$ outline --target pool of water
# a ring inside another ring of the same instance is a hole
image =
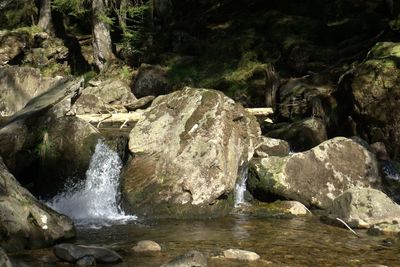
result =
[[[134,222],[124,225],[116,225],[99,229],[78,228],[78,236],[75,243],[107,246],[114,249],[123,256],[124,262],[112,266],[159,266],[178,256],[190,250],[199,250],[209,257],[209,266],[353,266],[400,266],[400,245],[397,239],[380,236],[376,237],[367,235],[364,231],[358,231],[360,238],[354,235],[346,229],[322,224],[317,217],[287,219],[257,218],[241,215],[233,215],[228,217],[211,220],[163,220],[147,222]],[[68,264],[60,262],[52,253],[51,249],[44,249],[22,252],[12,257],[30,266],[67,266]],[[222,251],[230,248],[244,249],[258,253],[261,257],[260,261],[252,263],[222,260],[214,257],[220,255]],[[141,254],[133,252],[132,248],[139,240],[154,240],[162,246],[162,252],[150,254]]]

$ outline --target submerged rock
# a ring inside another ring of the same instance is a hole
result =
[[[157,243],[155,241],[147,240],[142,240],[137,243],[137,245],[132,248],[135,252],[157,252],[161,251],[161,246]]]
[[[207,265],[207,259],[201,252],[195,251],[190,251],[183,255],[182,255],[167,263],[162,265],[161,267],[206,267]]]
[[[316,147],[308,151],[300,153],[296,153],[286,157],[280,157],[256,158],[251,161],[249,178],[247,184],[250,192],[259,199],[283,198],[298,201],[308,206],[312,205],[321,208],[328,208],[331,204],[334,198],[349,188],[360,187],[380,186],[380,180],[377,161],[374,155],[362,146],[350,139],[338,137],[327,141]]]
[[[72,221],[64,215],[59,214],[48,207],[41,203],[29,193],[26,189],[19,185],[15,178],[9,172],[0,157],[0,227],[2,230],[2,234],[0,237],[0,246],[7,251],[18,251],[26,248],[31,249],[45,247],[51,245],[57,241],[71,238],[75,236],[75,229]]]
[[[262,217],[271,218],[269,217],[278,218],[291,218],[295,216],[300,216],[311,215],[310,211],[304,205],[299,202],[295,201],[281,201],[279,200],[271,203],[259,202],[251,203],[251,205],[242,205],[239,207],[235,208],[235,212],[240,214],[244,214],[253,216],[258,217]]]
[[[328,210],[329,214],[329,218],[334,219],[339,218],[346,222],[350,227],[357,228],[369,228],[373,227],[390,229],[390,232],[400,232],[400,206],[395,203],[386,195],[382,192],[378,190],[370,188],[355,188],[347,190],[336,198],[334,200],[331,206]]]
[[[223,251],[223,253],[224,257],[228,259],[232,259],[246,261],[255,261],[259,259],[260,259],[260,257],[257,253],[245,250],[235,249],[230,249]]]
[[[60,259],[66,261],[74,263],[87,257],[93,257],[97,262],[106,263],[112,263],[121,262],[122,258],[119,254],[112,250],[102,247],[89,246],[77,245],[66,243],[65,243],[54,246],[53,251],[56,256]]]
[[[255,118],[247,113],[244,108],[218,91],[212,90],[187,88],[166,96],[158,97],[137,123],[130,134],[129,149],[135,156],[128,164],[123,173],[122,190],[125,207],[130,211],[144,215],[166,217],[216,216],[228,213],[233,204],[233,193],[236,181],[252,156],[260,134],[260,128]]]

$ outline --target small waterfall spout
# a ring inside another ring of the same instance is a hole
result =
[[[86,180],[79,184],[69,186],[67,191],[60,194],[53,198],[48,205],[57,211],[66,215],[73,219],[77,226],[83,226],[96,227],[107,226],[118,222],[122,223],[127,221],[136,219],[136,216],[125,215],[118,205],[118,200],[120,196],[119,189],[119,185],[120,171],[122,167],[122,162],[117,153],[113,151],[105,144],[100,139],[91,158],[89,168],[86,173]]]
[[[246,184],[248,176],[248,169],[247,167],[243,169],[239,182],[236,184],[235,189],[235,207],[239,207],[241,205],[245,203],[244,195],[246,190]]]

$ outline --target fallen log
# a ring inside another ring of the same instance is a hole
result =
[[[89,114],[77,115],[75,116],[90,123],[97,124],[98,129],[102,123],[122,123],[121,129],[125,125],[130,122],[136,122],[142,118],[142,114],[138,112],[131,112],[129,113],[120,113],[98,114]],[[267,116],[273,113],[272,108],[249,108],[245,109],[251,114],[255,116]]]

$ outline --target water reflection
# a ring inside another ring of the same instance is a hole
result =
[[[263,260],[256,263],[248,263],[228,262],[210,258],[208,266],[371,266],[378,266],[378,264],[389,266],[400,266],[400,248],[395,238],[392,242],[383,242],[388,237],[375,237],[367,236],[365,232],[359,230],[360,238],[355,236],[347,230],[322,224],[317,218],[275,219],[267,218],[255,218],[243,216],[233,216],[214,220],[164,220],[149,222],[144,224],[134,223],[126,225],[116,225],[112,227],[95,230],[91,229],[80,229],[78,236],[77,243],[86,244],[105,245],[115,248],[124,258],[124,263],[114,266],[159,266],[167,261],[192,249],[198,250],[210,257],[220,254],[224,250],[230,248],[246,249],[258,253]],[[25,255],[17,255],[34,267],[39,259],[46,259],[47,265],[40,264],[40,266],[60,266],[49,249],[30,252]],[[138,240],[150,239],[160,243],[163,252],[151,256],[147,255],[135,254],[131,249]],[[42,256],[34,255],[41,252]]]

